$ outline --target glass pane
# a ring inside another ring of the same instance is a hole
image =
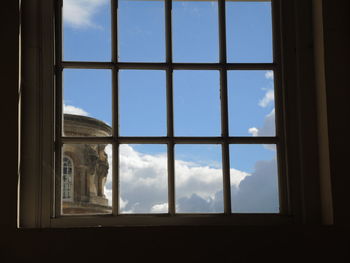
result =
[[[221,151],[221,145],[175,145],[175,183],[176,205],[176,212],[181,213],[223,213],[223,183]]]
[[[279,213],[278,175],[277,168],[276,146],[271,144],[265,145],[230,145],[230,164],[231,168],[230,172],[231,184],[231,195],[232,213]]]
[[[112,146],[103,144],[67,144],[63,145],[62,164],[61,191],[62,201],[62,214],[104,214],[112,212]]]
[[[120,134],[124,136],[166,136],[166,90],[165,71],[147,70],[121,70],[119,76],[120,100]]]
[[[219,71],[190,71],[184,70],[182,71],[174,71],[174,120],[175,134],[178,136],[219,136],[221,128],[220,125],[220,88]]]
[[[168,204],[167,165],[167,145],[153,145],[147,144],[129,145],[125,144],[120,146],[119,150],[120,152],[119,163],[120,161],[119,171],[120,185],[119,183],[120,197],[120,212],[125,214],[146,213],[168,213]]]
[[[111,70],[74,69],[64,69],[63,94],[64,129],[64,136],[109,136],[112,132],[111,125],[112,119],[111,112]]]
[[[229,115],[229,128],[231,136],[275,136],[275,114],[274,91],[273,71],[265,71],[261,70],[255,71],[228,71],[228,93]]]
[[[267,63],[273,61],[272,48],[272,28],[271,5],[270,1],[259,2],[239,1],[226,1],[226,14],[227,48],[227,52],[228,62],[245,63]]]
[[[219,52],[218,27],[218,6],[217,1],[173,1],[172,13],[173,15],[173,60],[176,62],[218,62]]]
[[[118,12],[119,19],[118,23],[119,29],[119,61],[140,62],[161,62],[165,61],[165,34],[164,1],[130,0],[119,0]]]
[[[96,1],[70,0],[63,0],[63,59],[67,61],[111,61],[111,20],[110,1],[106,0]]]

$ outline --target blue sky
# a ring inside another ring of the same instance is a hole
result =
[[[120,135],[125,136],[166,136],[166,91],[165,70],[120,70],[119,75],[119,83],[120,95],[119,99]],[[174,90],[174,127],[176,136],[221,136],[220,106],[220,77],[218,71],[192,70],[179,70],[174,72],[173,84]],[[274,136],[274,118],[273,71],[261,70],[259,71],[228,71],[229,128],[231,136]],[[111,61],[111,45],[110,6],[108,0],[64,0],[64,61]],[[164,1],[136,1],[120,0],[119,5],[118,57],[121,62],[165,62]],[[217,1],[173,1],[173,62],[218,62],[219,51],[218,32]],[[228,62],[272,62],[271,4],[267,2],[226,2],[227,48]],[[64,74],[64,106],[65,112],[90,116],[112,124],[111,77],[111,70],[65,69]],[[208,167],[207,171],[215,172],[221,169],[221,149],[219,145],[204,146],[178,145],[175,149],[175,156],[181,167]],[[275,151],[263,145],[231,145],[231,168],[251,174],[257,162],[275,159]],[[165,156],[166,150],[165,145],[133,145],[132,149],[139,160],[147,163],[147,156]],[[125,211],[137,210],[136,201],[132,206],[130,201],[125,200]],[[221,188],[208,190],[208,196],[214,200],[214,196]],[[157,203],[156,209],[163,207],[165,203],[163,199]],[[184,196],[179,196],[187,199],[191,190],[183,191]],[[194,190],[199,196],[204,194]]]

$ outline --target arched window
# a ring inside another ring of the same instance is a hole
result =
[[[73,162],[70,158],[65,156],[63,159],[63,163],[62,188],[62,196],[64,200],[72,200],[73,198],[73,178],[74,174],[73,169]]]

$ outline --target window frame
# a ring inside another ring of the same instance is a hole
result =
[[[300,142],[299,132],[301,117],[291,112],[296,109],[293,106],[298,99],[298,94],[291,88],[297,83],[295,59],[290,50],[295,48],[294,37],[291,45],[286,40],[289,35],[294,36],[295,23],[290,24],[295,18],[293,13],[286,10],[293,4],[277,0],[272,0],[274,63],[268,65],[249,63],[225,63],[226,47],[224,41],[220,41],[220,63],[191,64],[179,63],[171,63],[171,39],[167,33],[166,46],[167,62],[157,64],[157,68],[166,69],[168,75],[174,69],[220,69],[221,80],[227,81],[226,74],[228,69],[271,69],[275,72],[276,128],[276,137],[280,137],[278,162],[279,176],[279,188],[281,209],[279,214],[230,214],[230,185],[226,183],[230,176],[227,170],[229,160],[228,149],[224,150],[223,162],[228,164],[223,166],[224,183],[225,214],[174,214],[175,207],[170,208],[170,214],[128,215],[59,216],[61,207],[56,202],[53,193],[59,196],[61,173],[57,173],[61,165],[60,157],[55,159],[55,153],[59,155],[62,142],[55,141],[55,134],[61,134],[62,125],[61,104],[55,105],[55,95],[57,101],[62,101],[60,92],[62,68],[56,61],[61,59],[60,49],[55,46],[55,36],[57,44],[60,40],[59,13],[56,3],[60,5],[63,1],[47,0],[31,0],[22,4],[23,13],[22,23],[23,81],[22,86],[29,91],[24,96],[22,111],[27,113],[22,116],[22,135],[20,202],[19,227],[62,227],[156,225],[241,225],[290,224],[302,222],[304,214],[301,208],[306,200],[298,200],[303,191],[300,184],[302,169],[298,154],[300,147],[296,143]],[[137,138],[125,137],[117,142],[130,143],[140,142],[153,143],[165,142],[172,145],[169,149],[176,143],[222,143],[227,149],[230,143],[266,143],[271,139],[248,137],[241,137],[236,140],[228,139],[228,121],[222,120],[222,130],[225,138],[182,138],[175,140],[172,133],[171,138]],[[219,8],[219,39],[225,40],[225,19],[224,0],[218,0]],[[81,66],[95,68],[116,67],[117,53],[112,51],[113,63],[81,62]],[[118,156],[118,148],[113,138],[85,138],[88,143],[113,143],[113,157]],[[150,63],[118,63],[125,69],[150,69]],[[166,0],[166,32],[171,26],[171,0]],[[227,115],[227,93],[223,92],[222,107],[224,111],[223,115]],[[168,105],[167,116],[172,115],[172,97],[167,95]],[[65,138],[63,142],[80,143],[86,141],[78,138]],[[168,150],[168,164],[173,166],[174,152]],[[118,193],[114,190],[113,206],[118,207]],[[80,66],[72,62],[63,62],[65,68]],[[168,95],[172,90],[171,77],[167,77]],[[112,25],[113,39],[117,39],[116,30],[116,21]],[[113,85],[117,85],[117,73],[113,70]],[[118,170],[118,163],[116,159],[113,163],[113,170]],[[27,158],[30,154],[28,146],[35,150],[31,158]],[[170,189],[169,197],[174,199],[174,189]],[[173,124],[168,122],[168,132],[173,130]],[[116,113],[113,117],[113,122],[118,123],[118,117]],[[169,179],[174,181],[174,173],[170,172]],[[114,138],[118,138],[118,131],[113,130]],[[35,140],[24,139],[31,134]],[[222,85],[227,92],[227,82]],[[118,99],[118,94],[114,93],[114,98]],[[175,205],[175,199],[169,202]],[[167,169],[174,171],[174,166]],[[55,113],[55,106],[59,109]],[[118,189],[114,184],[113,189]],[[273,144],[277,141],[272,139]],[[35,17],[35,21],[30,20]]]

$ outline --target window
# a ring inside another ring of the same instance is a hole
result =
[[[72,200],[73,198],[73,182],[74,178],[73,165],[72,160],[68,157],[65,156],[63,159],[62,186],[62,200]]]
[[[51,23],[43,23],[41,33],[50,32],[45,37],[49,44],[44,44],[44,65],[55,65],[54,72],[48,67],[44,67],[43,84],[56,89],[42,89],[42,98],[51,98],[42,102],[41,107],[52,111],[42,111],[40,120],[48,129],[43,130],[42,156],[54,169],[42,170],[39,188],[42,202],[39,217],[44,221],[39,224],[53,227],[103,225],[241,224],[246,221],[259,224],[269,222],[290,223],[292,210],[290,191],[291,178],[287,159],[284,86],[280,26],[280,1],[130,1],[126,0],[98,2],[63,0],[42,3],[44,10],[55,10],[55,14],[42,17]],[[74,181],[73,206],[68,209],[63,205],[68,185],[65,175],[70,163],[66,157],[68,152],[74,152]],[[70,12],[80,7],[81,2],[85,4],[86,11],[95,12],[98,23],[88,17],[78,21]],[[55,17],[54,32],[51,26]]]

